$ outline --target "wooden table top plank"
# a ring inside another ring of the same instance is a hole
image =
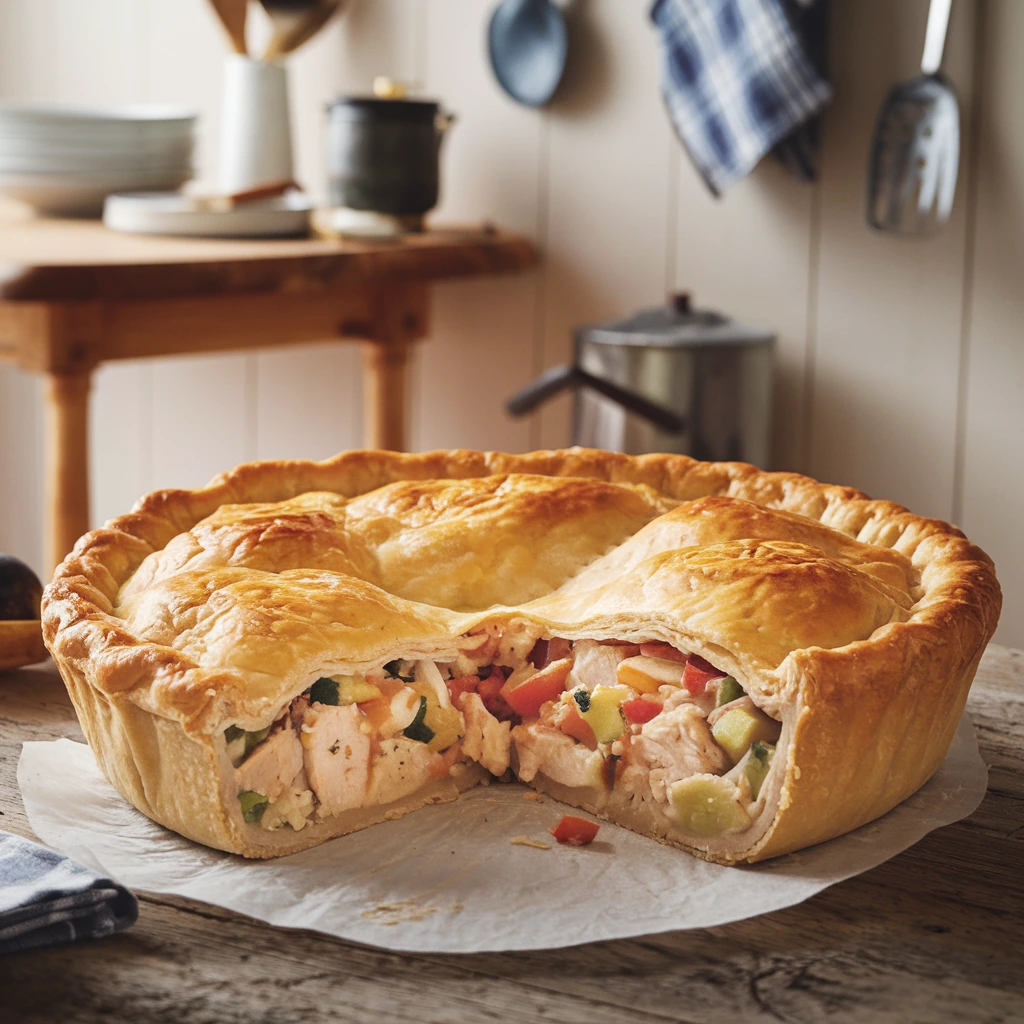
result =
[[[538,253],[527,238],[489,228],[439,228],[390,240],[321,239],[200,239],[133,235],[107,230],[100,221],[45,219],[0,220],[0,301],[53,303],[119,302],[352,287],[381,278],[410,277],[425,281],[519,271],[536,265]]]
[[[1019,768],[1024,750],[1024,654],[992,646],[968,702],[983,755],[992,768],[987,799],[971,818],[935,832],[887,863],[786,910],[713,929],[677,932],[559,950],[462,956],[392,954],[311,932],[279,930],[227,910],[171,896],[142,894],[140,921],[131,931],[105,940],[0,959],[0,986],[18,1020],[96,1021],[101,1019],[233,1022],[414,1019],[418,1021],[542,1020],[575,1021],[887,1021],[1024,1020],[1024,871],[1024,785]],[[16,785],[16,763],[22,740],[82,736],[51,666],[0,675],[0,828],[31,835]]]

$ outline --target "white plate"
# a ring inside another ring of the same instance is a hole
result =
[[[175,194],[126,194],[110,195],[106,201],[103,220],[108,228],[134,233],[212,237],[281,237],[303,235],[308,232],[311,202],[303,193],[293,192],[285,196],[246,204],[229,211],[198,210],[193,199]]]

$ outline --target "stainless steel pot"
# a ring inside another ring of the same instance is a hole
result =
[[[745,326],[715,312],[691,310],[687,295],[678,295],[669,306],[641,311],[624,320],[578,329],[574,335],[575,355],[573,364],[549,371],[507,402],[511,415],[523,415],[565,388],[574,389],[573,444],[637,454],[656,451],[681,453],[708,460],[741,460],[766,468],[769,461],[774,334],[762,329]]]

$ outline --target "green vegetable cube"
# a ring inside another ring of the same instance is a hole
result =
[[[775,745],[757,741],[752,744],[750,751],[742,770],[749,784],[752,798],[757,799],[767,775],[775,753]]]
[[[320,677],[310,688],[310,702],[336,706],[339,705],[339,683],[330,677]]]
[[[733,764],[737,764],[755,741],[771,743],[777,742],[781,726],[763,712],[756,708],[737,707],[727,711],[712,725],[712,734],[715,740],[731,759]]]
[[[268,797],[254,791],[241,791],[238,796],[244,820],[248,823],[254,823],[260,820],[269,803]]]
[[[735,678],[727,676],[720,683],[717,696],[716,707],[720,707],[724,705],[740,698],[745,695],[745,691]]]
[[[425,722],[428,706],[427,698],[421,695],[419,709],[414,719],[403,733],[407,738],[428,744],[434,739],[435,733]]]
[[[609,743],[620,737],[626,725],[620,708],[623,701],[632,695],[628,687],[612,687],[598,686],[590,695],[588,709],[580,715],[591,727],[598,743]]]
[[[710,837],[733,831],[739,831],[749,826],[750,818],[738,799],[739,794],[734,784],[722,777],[710,775],[695,775],[672,784],[670,792],[671,805],[675,816],[685,830],[703,837]]]

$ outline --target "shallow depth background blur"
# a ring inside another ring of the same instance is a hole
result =
[[[917,71],[927,0],[832,0],[831,75],[837,93],[826,120],[822,179],[814,188],[799,184],[768,162],[721,200],[712,200],[673,138],[660,102],[657,39],[647,17],[649,0],[576,0],[570,5],[572,64],[553,104],[540,113],[515,105],[500,92],[485,62],[484,30],[495,0],[353,0],[344,15],[291,62],[291,85],[300,180],[315,193],[324,192],[322,103],[341,91],[366,91],[377,73],[415,82],[459,115],[443,155],[443,196],[436,222],[494,222],[535,238],[546,254],[539,272],[513,278],[446,284],[436,288],[432,338],[417,350],[413,382],[413,448],[458,446],[519,450],[567,443],[568,403],[515,423],[503,413],[503,399],[542,369],[568,357],[571,326],[659,303],[670,290],[691,289],[697,302],[779,331],[774,468],[794,469],[904,503],[916,512],[956,521],[995,558],[1007,597],[998,641],[1024,647],[1024,551],[1015,534],[1024,498],[1024,189],[1024,5],[1020,0],[955,0],[944,68],[960,95],[965,138],[954,215],[940,237],[923,243],[876,236],[863,224],[866,154],[875,117],[887,88]],[[102,367],[96,378],[93,408],[93,523],[127,510],[140,494],[157,487],[198,485],[241,460],[290,456],[321,458],[361,442],[359,352],[332,343],[265,354],[182,358]],[[173,100],[202,110],[200,171],[213,176],[224,41],[204,0],[4,0],[0,5],[0,97],[90,103]],[[0,362],[0,548],[41,564],[41,385],[35,377]]]

